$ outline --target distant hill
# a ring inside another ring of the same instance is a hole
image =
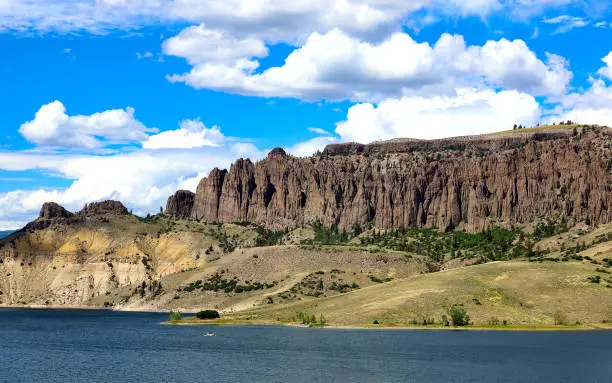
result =
[[[0,239],[4,238],[8,236],[14,232],[14,230],[9,230],[7,231],[0,231]]]

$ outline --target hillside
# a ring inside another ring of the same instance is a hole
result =
[[[219,310],[228,320],[264,323],[297,323],[296,315],[324,315],[332,326],[370,326],[376,321],[384,326],[402,326],[441,321],[441,317],[453,304],[465,307],[475,324],[486,325],[493,317],[514,325],[549,325],[555,322],[594,324],[612,321],[612,252],[610,132],[608,128],[575,126],[528,129],[510,133],[432,141],[395,140],[367,145],[329,145],[323,153],[310,158],[295,158],[276,148],[259,164],[240,159],[229,172],[216,170],[201,182],[196,194],[181,190],[169,198],[165,213],[144,218],[132,215],[120,201],[93,202],[77,213],[51,202],[43,204],[38,219],[0,241],[0,306],[78,307],[191,312],[207,309]]]
[[[409,139],[398,139],[364,145],[352,143],[329,145],[323,152],[307,158],[292,157],[278,147],[261,161],[254,163],[247,159],[240,159],[228,170],[214,169],[207,178],[202,179],[195,194],[181,190],[168,200],[166,214],[181,218],[189,217],[212,222],[250,221],[274,229],[292,228],[319,221],[326,226],[348,231],[357,228],[375,227],[385,229],[408,227],[456,228],[474,233],[491,227],[527,224],[534,219],[556,216],[566,217],[571,224],[587,220],[595,224],[612,223],[611,191],[612,175],[611,132],[609,128],[594,126],[559,126],[528,129],[498,134],[426,141]]]
[[[422,326],[425,321],[430,325],[441,325],[443,314],[448,316],[447,309],[454,305],[462,306],[477,326],[502,325],[505,320],[508,326],[542,326],[560,324],[600,324],[612,321],[612,295],[609,274],[598,273],[591,264],[578,262],[558,263],[498,262],[406,278],[366,288],[361,290],[312,302],[302,302],[280,307],[266,307],[229,317],[237,319],[263,320],[272,323],[300,323],[296,318],[300,312],[320,318],[323,314],[330,326],[371,326],[375,321],[382,326]],[[590,282],[589,277],[599,274],[609,279],[608,285]]]

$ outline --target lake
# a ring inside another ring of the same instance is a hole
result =
[[[562,332],[421,331],[312,329],[259,326],[165,326],[158,324],[167,318],[166,314],[100,311],[0,309],[0,381],[17,382],[565,382],[612,382],[612,332],[596,331]],[[208,331],[216,332],[214,337],[201,336]]]

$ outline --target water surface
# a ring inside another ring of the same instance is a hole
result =
[[[15,382],[441,382],[612,382],[612,331],[554,332],[424,331],[311,329],[259,326],[165,326],[158,324],[167,318],[166,314],[112,312],[104,311],[0,309],[0,381]],[[201,336],[208,331],[216,332],[215,338]]]

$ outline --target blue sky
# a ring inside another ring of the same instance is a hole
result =
[[[262,158],[269,149],[280,145],[298,157],[308,155],[330,143],[350,141],[366,142],[397,137],[435,138],[506,130],[515,123],[530,125],[568,119],[612,126],[612,8],[607,1],[546,0],[535,6],[524,0],[413,0],[407,1],[303,0],[289,4],[285,1],[212,0],[206,3],[190,0],[0,0],[0,229],[15,229],[36,216],[41,204],[52,199],[76,211],[86,202],[110,198],[119,199],[140,215],[156,211],[177,188],[195,189],[199,180],[214,167],[227,167],[238,157]]]

